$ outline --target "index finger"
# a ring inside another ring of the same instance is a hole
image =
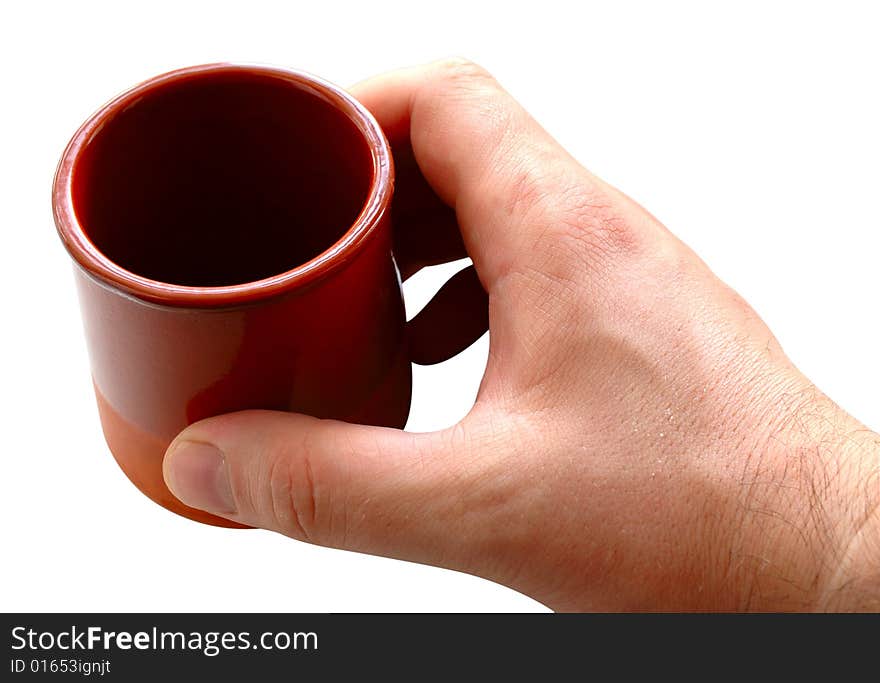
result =
[[[514,266],[517,260],[530,258],[551,225],[573,222],[568,214],[576,213],[583,229],[601,228],[601,218],[589,214],[601,212],[603,203],[621,201],[613,190],[578,164],[484,69],[464,60],[448,60],[400,70],[366,80],[352,88],[352,93],[373,113],[393,144],[398,147],[408,142],[421,173],[438,196],[455,210],[464,243],[485,288],[490,291],[493,280]],[[602,194],[602,201],[590,202],[590,198]]]

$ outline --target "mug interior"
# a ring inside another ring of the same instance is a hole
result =
[[[71,175],[71,199],[77,221],[92,244],[110,260],[131,273],[151,280],[191,287],[216,287],[253,282],[290,270],[320,255],[346,234],[363,210],[373,184],[373,163],[370,145],[351,118],[309,85],[264,72],[239,70],[202,72],[149,87],[124,106],[111,112],[81,148]]]

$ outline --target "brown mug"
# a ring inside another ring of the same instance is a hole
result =
[[[174,436],[191,422],[220,413],[253,408],[284,410],[375,425],[403,427],[409,412],[412,369],[407,355],[400,278],[393,258],[390,212],[394,173],[389,145],[373,116],[346,92],[316,77],[292,70],[250,65],[214,64],[177,70],[140,84],[105,105],[82,125],[64,151],[54,179],[53,204],[56,227],[73,261],[101,423],[110,449],[129,479],[155,502],[192,519],[224,526],[237,525],[181,504],[168,490],[162,478],[162,455]]]

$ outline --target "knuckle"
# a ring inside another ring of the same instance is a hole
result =
[[[310,444],[310,440],[307,436],[299,445],[296,453],[292,453],[287,449],[283,449],[268,465],[267,481],[268,489],[263,512],[278,530],[287,535],[297,539],[313,543],[320,543],[323,536],[322,521],[327,502],[316,472],[314,450]]]
[[[511,136],[514,120],[512,103],[494,77],[484,68],[466,59],[452,58],[435,63],[429,70],[427,79],[419,86],[419,94],[414,105],[413,119],[419,119],[424,111],[434,115],[441,112],[463,130],[478,131],[483,144],[490,148],[500,146]],[[448,150],[437,149],[432,152],[442,157]],[[423,129],[420,135],[429,135]],[[435,145],[424,145],[431,148]]]
[[[568,279],[585,270],[593,271],[604,262],[637,252],[642,246],[638,231],[633,224],[633,220],[610,191],[571,167],[556,155],[538,150],[510,171],[511,180],[504,210],[512,218],[527,225],[541,226],[524,233],[530,237],[526,245],[528,253],[546,255],[545,260],[555,273]]]
[[[638,250],[640,243],[630,217],[623,212],[617,202],[603,191],[593,191],[583,188],[570,188],[563,192],[556,224],[558,235],[562,242],[582,245],[586,256],[593,259],[597,258],[604,259],[631,254]]]
[[[611,194],[610,190],[586,179],[575,177],[563,177],[558,184],[559,188],[551,214],[556,233],[562,240],[575,240],[602,252],[629,251],[635,242],[635,233],[630,219],[623,211],[619,200]]]
[[[443,61],[438,64],[428,87],[432,90],[435,97],[447,106],[457,108],[458,116],[462,116],[462,108],[472,116],[482,119],[487,128],[493,128],[508,122],[510,105],[501,95],[503,91],[500,85],[488,70],[470,61],[457,58]]]
[[[497,80],[484,68],[465,59],[452,59],[439,62],[430,86],[447,106],[454,108],[454,113],[458,118],[467,117],[480,122],[483,129],[503,134],[511,120],[511,104],[503,94],[503,90]]]
[[[537,208],[547,201],[553,183],[548,179],[547,166],[544,161],[529,157],[525,159],[517,159],[515,166],[510,171],[510,191],[504,194],[505,198],[504,212],[509,217],[529,217]]]
[[[452,84],[461,85],[482,84],[494,82],[494,79],[488,70],[468,59],[458,56],[445,59],[437,63],[437,67],[442,79],[447,82]]]

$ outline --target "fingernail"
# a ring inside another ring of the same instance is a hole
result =
[[[220,514],[227,514],[235,512],[235,506],[228,477],[225,459],[221,451],[211,444],[203,442],[181,441],[172,448],[165,458],[166,482],[174,495],[186,505],[209,512]]]

